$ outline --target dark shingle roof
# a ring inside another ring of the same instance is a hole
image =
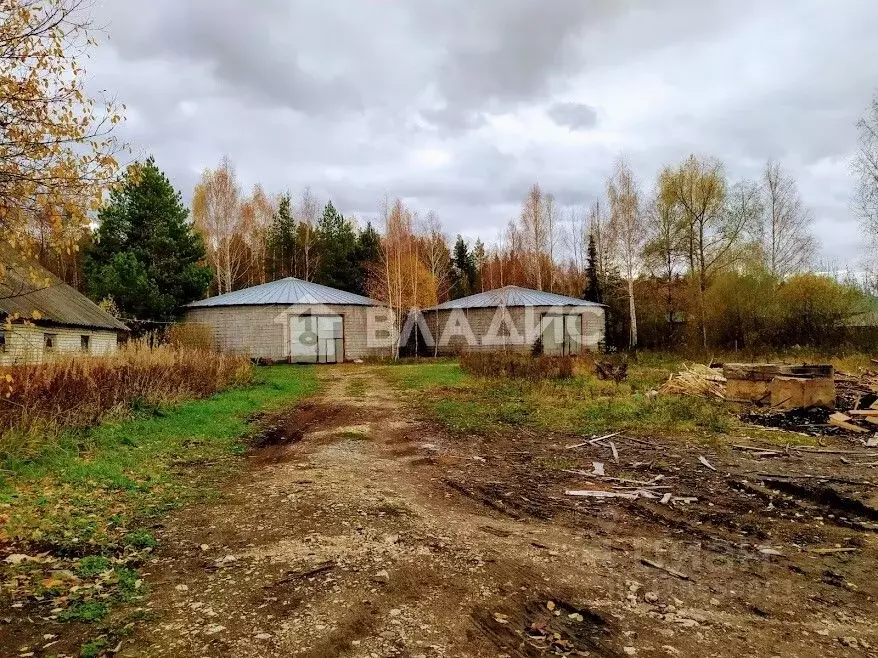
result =
[[[16,315],[31,320],[37,319],[41,322],[69,326],[117,330],[127,330],[126,326],[79,292],[62,281],[40,265],[24,258],[10,246],[0,242],[0,262],[3,266],[3,271],[0,275],[0,318]]]
[[[295,278],[289,277],[280,280],[228,293],[189,304],[188,308],[249,305],[299,305],[303,304],[334,305],[381,306],[381,302],[363,296]]]
[[[426,310],[443,310],[498,307],[557,306],[600,306],[599,304],[576,298],[514,286],[508,286],[492,290],[462,298],[449,301]]]

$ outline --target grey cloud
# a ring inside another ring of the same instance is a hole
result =
[[[561,126],[567,127],[572,130],[580,130],[593,128],[597,123],[598,116],[597,111],[594,107],[584,104],[572,102],[562,102],[554,104],[546,111],[550,118],[557,124]]]
[[[542,0],[337,0],[328,3],[305,0],[104,0],[94,10],[111,37],[88,66],[94,89],[106,89],[128,105],[130,121],[119,129],[140,155],[152,152],[187,198],[200,170],[230,155],[246,188],[258,181],[273,193],[310,185],[324,198],[332,197],[346,213],[373,214],[384,194],[403,197],[420,210],[438,209],[449,232],[492,238],[514,214],[529,185],[537,181],[564,205],[586,203],[601,192],[615,157],[623,151],[647,188],[653,183],[657,170],[693,151],[720,156],[732,177],[752,174],[769,157],[780,157],[801,180],[803,196],[814,208],[829,251],[842,249],[837,227],[851,228],[845,167],[854,146],[856,116],[865,108],[878,78],[878,44],[870,32],[878,17],[875,0],[850,0],[837,7],[818,0],[712,0]],[[422,149],[447,155],[447,164],[413,165]],[[562,139],[534,117],[546,116],[573,131]],[[824,166],[836,177],[828,186]]]

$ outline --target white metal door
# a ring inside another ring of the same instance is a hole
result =
[[[563,353],[564,343],[564,327],[563,316],[559,315],[547,315],[542,316],[542,341],[543,353],[547,355],[558,355]]]
[[[565,315],[565,354],[570,355],[578,355],[582,353],[582,338],[583,334],[582,327],[582,316],[578,314]]]
[[[336,363],[344,360],[343,331],[343,318],[340,316],[320,316],[317,318],[318,352],[318,362],[323,363]]]
[[[290,323],[291,361],[298,363],[316,363],[318,359],[318,347],[317,316],[291,316]]]

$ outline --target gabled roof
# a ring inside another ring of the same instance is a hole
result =
[[[338,305],[381,306],[381,302],[363,296],[295,278],[290,277],[206,299],[188,304],[188,308],[249,305]]]
[[[0,275],[0,319],[14,315],[43,324],[54,324],[67,326],[124,331],[127,327],[82,294],[62,281],[36,262],[27,260],[9,245],[0,242],[0,262],[4,270]]]
[[[429,311],[475,308],[503,307],[549,306],[601,306],[599,304],[576,298],[514,286],[508,286],[501,288],[446,302],[430,309],[423,309]]]

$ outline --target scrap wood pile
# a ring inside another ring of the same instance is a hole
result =
[[[813,436],[845,434],[850,435],[868,435],[878,432],[878,372],[867,371],[859,375],[835,371],[833,378],[833,404],[804,406],[786,410],[770,410],[766,412],[755,412],[741,415],[742,420],[765,427],[783,429]]]
[[[878,398],[878,371],[869,370],[859,375],[854,375],[842,372],[837,372],[835,378],[837,401],[837,408],[842,410],[867,408]]]
[[[680,372],[670,377],[660,389],[660,393],[668,395],[680,395],[704,397],[715,397],[721,399],[726,399],[726,385],[727,381],[720,370],[701,364],[684,365]]]

